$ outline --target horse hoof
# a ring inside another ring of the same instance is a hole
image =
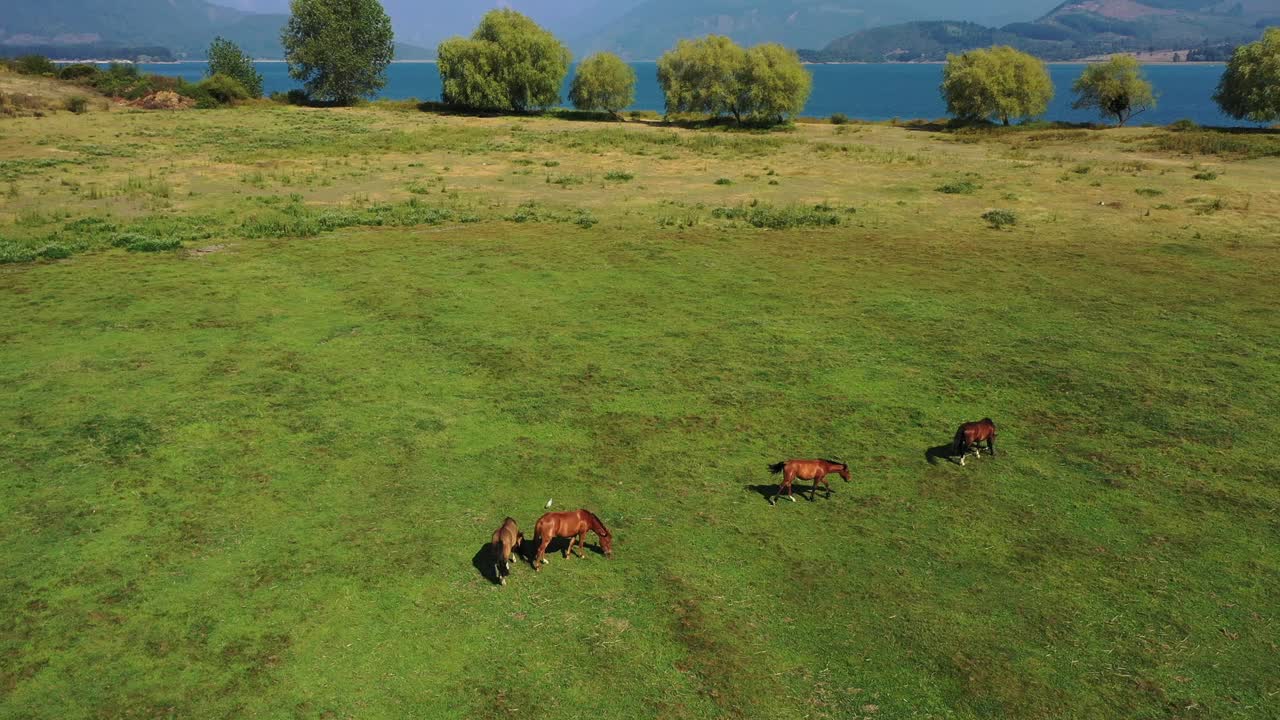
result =
[[[500,585],[505,586],[506,582],[506,579],[504,578],[500,578]]]

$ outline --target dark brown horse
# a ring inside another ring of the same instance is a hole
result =
[[[819,482],[825,486],[827,499],[831,494],[830,484],[826,479],[828,474],[839,473],[847,483],[850,479],[848,464],[823,459],[809,460],[794,459],[767,466],[771,473],[784,475],[774,495],[770,499],[771,505],[785,491],[789,499],[794,502],[792,485],[795,479],[810,480],[814,483],[810,498],[813,502],[816,498],[816,492]]]
[[[541,564],[545,563],[545,551],[553,538],[570,538],[569,546],[564,551],[565,558],[569,558],[575,538],[578,543],[578,557],[585,557],[582,550],[587,531],[593,532],[598,536],[601,548],[607,559],[612,557],[612,539],[610,533],[597,516],[584,508],[575,511],[546,513],[536,522],[534,537],[538,544],[536,555],[533,560],[534,569],[539,570]]]
[[[493,556],[495,578],[502,584],[506,584],[506,574],[510,573],[513,552],[518,552],[524,541],[523,535],[519,530],[515,520],[507,516],[498,530],[493,533],[491,544]]]
[[[955,435],[952,448],[952,456],[959,456],[961,465],[965,465],[965,458],[971,450],[980,458],[980,451],[979,443],[986,442],[989,452],[993,457],[996,453],[994,445],[996,436],[996,426],[990,418],[986,418],[980,421],[964,423],[960,426]]]

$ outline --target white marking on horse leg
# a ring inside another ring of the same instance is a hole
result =
[[[790,495],[788,495],[789,500],[792,502],[796,502],[794,496]]]
[[[965,465],[965,457],[966,457],[963,453],[960,460],[961,467]]]

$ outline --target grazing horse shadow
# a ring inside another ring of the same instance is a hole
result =
[[[937,465],[939,459],[955,464],[959,464],[957,460],[952,456],[953,445],[948,444],[929,448],[924,452],[926,461],[931,465]]]
[[[495,566],[494,565],[492,545],[489,543],[484,543],[474,556],[472,561],[473,565],[483,578],[496,585],[501,583],[501,577],[494,575]]]
[[[776,482],[767,484],[750,484],[744,485],[744,490],[758,494],[768,503],[778,490],[779,486]],[[808,501],[809,496],[808,494],[812,488],[812,484],[803,484],[798,480],[794,486],[795,494],[799,500],[803,500]],[[837,490],[827,488],[820,486],[819,492],[826,494],[830,489],[830,495],[836,494]],[[820,500],[827,495],[819,495]]]

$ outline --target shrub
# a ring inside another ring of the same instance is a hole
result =
[[[63,80],[74,81],[81,81],[90,79],[96,77],[100,72],[98,68],[94,65],[88,64],[71,64],[61,69],[58,74],[59,78]]]
[[[1008,226],[1016,225],[1017,221],[1016,215],[1012,211],[997,209],[983,214],[982,218],[994,229],[1001,229]]]
[[[37,253],[38,256],[45,259],[64,259],[70,257],[72,254],[71,250],[65,246],[57,243],[50,243],[41,248]]]
[[[849,120],[846,114],[837,112],[830,116],[830,122],[834,125],[842,125],[847,124]]]
[[[25,55],[17,58],[13,61],[12,66],[15,71],[21,74],[32,75],[58,75],[58,69],[56,65],[47,58],[42,55]]]
[[[66,109],[76,114],[82,114],[88,111],[88,99],[83,96],[78,95],[67,98],[66,102]]]
[[[1183,132],[1188,131],[1197,130],[1201,127],[1192,120],[1184,118],[1175,121],[1167,126],[1167,129],[1174,132]]]
[[[712,216],[719,219],[742,220],[757,228],[776,230],[803,227],[837,226],[842,222],[839,214],[825,205],[809,206],[792,205],[777,207],[765,204],[754,204],[749,206],[725,207],[713,209]]]
[[[960,180],[946,183],[936,188],[937,191],[944,194],[972,194],[978,190],[979,186],[967,180]]]
[[[174,250],[182,247],[182,241],[176,238],[159,239],[147,238],[129,244],[125,246],[126,250],[133,252],[157,252]]]
[[[1193,175],[1193,179],[1204,181],[1212,181],[1218,179],[1218,173],[1211,171],[1205,171]]]
[[[201,92],[206,94],[219,104],[228,105],[238,101],[246,100],[251,97],[250,93],[237,79],[227,75],[217,74],[201,80],[195,87]]]
[[[729,186],[734,184],[733,180],[725,177],[721,177],[714,181],[715,185],[725,186]]]

